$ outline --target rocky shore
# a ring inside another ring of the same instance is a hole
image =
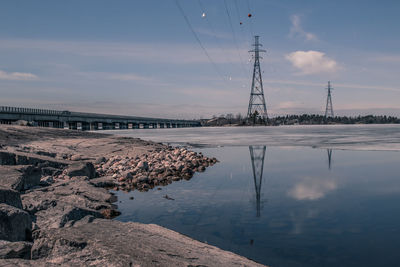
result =
[[[109,219],[119,215],[118,207],[114,204],[117,199],[108,189],[131,191],[130,190],[148,191],[157,186],[164,186],[181,179],[191,179],[195,172],[202,172],[218,161],[184,148],[175,148],[161,144],[130,138],[75,131],[44,128],[35,128],[0,125],[0,266],[56,266],[60,265],[73,266],[263,266],[243,257],[191,239],[168,229],[152,224],[124,223]]]

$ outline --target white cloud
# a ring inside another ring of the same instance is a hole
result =
[[[2,71],[0,69],[0,80],[34,80],[38,78],[37,76],[31,73],[12,72],[8,72]]]
[[[125,81],[132,81],[143,82],[152,81],[152,79],[148,77],[143,76],[131,73],[124,74],[118,73],[110,73],[112,74],[108,74],[108,78],[112,80]]]
[[[53,51],[59,53],[83,56],[84,57],[110,58],[116,60],[129,60],[137,62],[156,63],[181,64],[209,64],[209,60],[197,44],[165,43],[144,43],[122,42],[101,42],[79,41],[60,41],[44,40],[22,39],[0,39],[0,49],[11,49],[19,51],[25,50],[32,51],[44,51],[47,53]],[[220,64],[225,64],[240,63],[241,59],[237,56],[238,50],[233,46],[225,46],[223,51],[217,46],[206,45],[207,51],[215,63]],[[239,48],[241,53],[247,54],[248,47]]]
[[[311,51],[297,51],[286,55],[285,58],[291,62],[294,67],[301,71],[299,74],[307,75],[309,74],[324,73],[332,73],[338,71],[338,65],[336,61],[326,56],[325,53],[309,50]]]
[[[292,24],[290,30],[289,37],[293,38],[296,37],[300,37],[306,40],[307,41],[318,41],[318,39],[316,35],[312,33],[308,32],[307,32],[302,28],[301,23],[301,19],[299,15],[292,15],[290,18]]]
[[[305,180],[297,184],[289,191],[288,195],[298,200],[314,200],[319,199],[325,196],[329,192],[335,190],[337,187],[336,183],[332,180],[327,180],[319,178],[306,178]]]

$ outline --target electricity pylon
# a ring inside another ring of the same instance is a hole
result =
[[[254,181],[255,186],[256,198],[256,203],[257,217],[260,217],[261,203],[260,205],[261,199],[261,188],[263,172],[265,154],[266,150],[266,146],[249,146],[250,153],[252,165]]]
[[[334,117],[334,115],[332,103],[331,90],[333,90],[333,89],[330,84],[330,81],[328,81],[328,85],[327,89],[328,91],[326,104],[325,117],[325,118],[330,117]]]
[[[257,120],[261,120],[264,124],[268,118],[266,104],[264,96],[263,86],[261,74],[260,63],[260,57],[259,53],[267,51],[260,49],[261,44],[259,42],[259,36],[255,36],[255,42],[253,45],[255,48],[249,51],[250,53],[254,53],[254,63],[252,81],[250,98],[248,108],[247,119],[248,123],[251,122],[256,123]]]

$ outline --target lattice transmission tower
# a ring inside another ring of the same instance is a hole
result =
[[[333,90],[333,88],[331,86],[330,81],[328,81],[327,91],[328,91],[326,104],[325,117],[325,118],[330,117],[334,117],[334,115],[332,103],[331,90]]]
[[[254,182],[255,186],[256,198],[256,203],[257,217],[260,217],[261,203],[261,187],[263,174],[264,162],[265,154],[266,150],[266,146],[249,146],[249,148],[252,166]]]
[[[250,98],[248,108],[247,119],[248,123],[255,123],[258,121],[265,123],[268,118],[266,104],[264,96],[263,86],[260,65],[260,52],[267,52],[259,48],[263,45],[259,43],[259,36],[255,36],[255,42],[253,45],[255,48],[249,51],[250,53],[254,53],[253,57],[254,59],[254,63],[252,81]]]

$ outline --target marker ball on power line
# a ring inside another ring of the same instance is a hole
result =
[[[249,18],[252,17],[252,14],[249,13],[248,16]]]
[[[207,15],[203,12],[201,16],[203,18],[207,17],[205,16]]]

